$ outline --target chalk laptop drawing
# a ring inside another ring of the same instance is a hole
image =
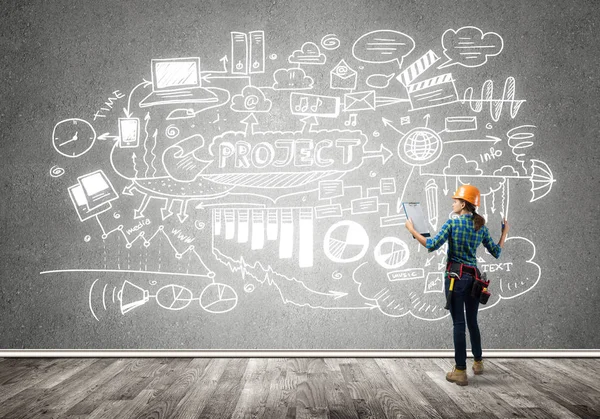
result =
[[[158,105],[189,103],[212,103],[218,101],[217,95],[208,89],[201,87],[200,66],[200,59],[196,57],[191,57],[187,58],[165,59],[151,59],[152,85],[152,92],[140,102],[140,107],[146,107]]]
[[[430,237],[429,228],[423,211],[420,202],[403,202],[402,206],[406,215],[407,219],[412,219],[414,226],[415,230],[419,233],[425,237]]]

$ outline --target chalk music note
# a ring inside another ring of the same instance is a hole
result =
[[[323,101],[319,98],[317,98],[316,103],[312,106],[310,108],[311,112],[316,112],[318,110],[319,106],[323,104]]]
[[[347,126],[356,126],[357,124],[357,114],[350,114],[348,120],[344,122],[344,125]]]
[[[302,97],[299,104],[295,106],[294,110],[297,112],[306,112],[309,107],[308,102],[308,98],[306,97]]]

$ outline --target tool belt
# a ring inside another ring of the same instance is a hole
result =
[[[447,269],[448,275],[454,276],[455,278],[460,279],[464,273],[468,273],[474,277],[473,285],[471,289],[471,297],[479,299],[481,304],[486,304],[491,294],[488,290],[490,282],[487,278],[487,274],[485,272],[482,274],[477,267],[463,264],[462,263],[450,261],[447,265]]]

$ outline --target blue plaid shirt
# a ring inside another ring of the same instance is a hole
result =
[[[448,262],[452,261],[472,266],[477,266],[476,251],[481,242],[494,258],[499,258],[501,251],[501,247],[492,240],[488,229],[485,225],[475,232],[472,214],[465,214],[454,219],[449,219],[441,228],[437,235],[433,238],[427,238],[426,247],[430,252],[437,250],[448,240]]]

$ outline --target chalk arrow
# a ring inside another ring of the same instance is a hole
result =
[[[203,80],[209,83],[211,82],[206,79],[213,73],[218,73],[220,74],[227,73],[227,67],[228,59],[226,54],[225,56],[218,60],[223,64],[223,70],[213,70],[201,71],[201,80]]]
[[[444,183],[445,187],[443,189],[444,194],[447,195],[448,195],[449,190],[447,184],[447,177],[448,176],[444,175]]]
[[[97,137],[97,139],[103,141],[111,139],[114,140],[119,140],[120,137],[118,136],[112,136],[107,132],[106,132]]]
[[[367,158],[380,157],[382,158],[383,165],[384,164],[392,157],[393,153],[382,144],[381,143],[379,151],[365,152],[363,157]]]
[[[187,200],[181,200],[181,206],[180,211],[177,215],[180,222],[180,223],[184,223],[185,221],[189,216],[187,213],[187,205],[189,201]]]
[[[165,207],[161,208],[161,213],[162,219],[163,221],[173,215],[173,213],[171,210],[171,208],[173,204],[173,200],[170,200],[168,199],[167,198]]]
[[[303,122],[303,125],[301,131],[302,133],[306,132],[306,128],[308,127],[308,131],[312,131],[312,126],[317,125],[319,125],[318,119],[314,116],[307,116],[303,118],[302,117],[301,122]]]
[[[134,189],[138,190],[134,187],[136,186],[134,182],[131,183],[131,184],[127,186],[123,189],[122,194],[126,195],[133,196],[133,189]]]
[[[123,109],[125,115],[128,119],[132,115],[130,111],[131,99],[133,94],[135,90],[141,86],[146,87],[152,85],[152,84],[153,83],[146,80],[142,80],[144,81],[140,83],[134,87],[130,93],[128,98],[127,107]]]
[[[222,62],[223,66],[223,71],[226,72],[227,72],[227,67],[228,59],[227,55],[225,55],[218,61]]]
[[[496,144],[501,141],[503,140],[499,138],[492,136],[485,136],[488,138],[484,139],[473,139],[459,140],[445,141],[444,144],[457,143],[463,143],[482,142],[491,143],[495,145]]]
[[[212,79],[245,79],[248,81],[250,80],[250,76],[242,75],[214,75],[211,73],[209,73],[200,77],[205,82],[210,84]]]
[[[339,299],[348,295],[348,293],[336,291],[329,291],[329,296],[332,296],[335,300]]]
[[[425,265],[425,267],[429,266],[431,265],[431,261],[435,258],[435,255],[430,258],[427,258]]]
[[[382,116],[382,121],[384,125],[384,126],[392,128],[395,131],[401,135],[404,136],[405,134],[399,130],[393,125],[392,124],[393,121],[387,119],[383,117]]]
[[[144,216],[143,212],[144,212],[149,202],[151,197],[147,194],[144,194],[144,196],[141,204],[139,208],[134,210],[134,219],[137,219],[145,217]]]
[[[258,125],[258,121],[255,116],[254,113],[250,113],[250,115],[242,120],[240,122],[246,125],[245,134],[246,137],[249,133],[254,135],[254,125]]]

